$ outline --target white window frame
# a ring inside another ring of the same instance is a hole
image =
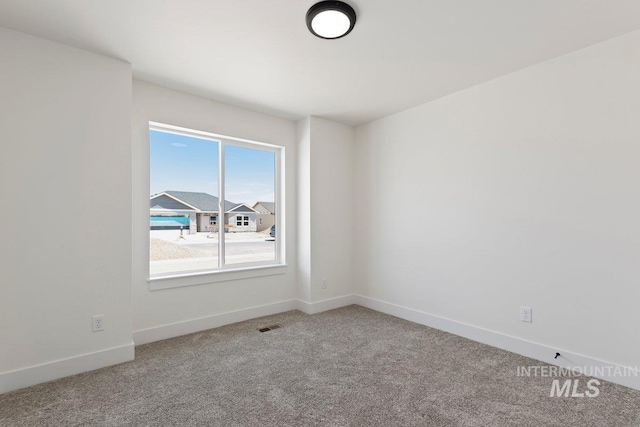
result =
[[[263,261],[229,264],[225,264],[225,221],[217,220],[218,236],[218,268],[195,270],[189,270],[149,276],[150,288],[152,290],[194,285],[222,281],[279,274],[284,274],[285,261],[284,238],[284,196],[284,187],[282,183],[285,149],[281,146],[201,131],[155,122],[149,122],[149,130],[157,131],[208,140],[218,143],[218,180],[219,216],[224,218],[225,214],[224,206],[225,196],[224,192],[225,172],[225,146],[233,146],[268,151],[274,153],[275,161],[275,174],[274,179],[276,218],[275,260],[269,261]],[[148,258],[147,267],[149,268],[150,262]]]

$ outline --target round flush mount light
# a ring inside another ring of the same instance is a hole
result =
[[[306,16],[306,21],[309,31],[316,36],[325,39],[335,39],[343,37],[351,32],[355,25],[356,21],[356,14],[353,8],[344,2],[338,1],[323,1],[316,4],[309,9]]]

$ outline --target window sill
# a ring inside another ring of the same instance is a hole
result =
[[[148,279],[149,285],[149,290],[153,291],[158,290],[183,287],[213,283],[246,279],[285,274],[287,270],[287,264],[276,264],[274,265],[231,268],[223,270],[185,273],[160,276],[155,276]]]

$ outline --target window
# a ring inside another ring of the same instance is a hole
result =
[[[245,226],[249,226],[249,216],[245,216],[240,215],[236,216],[236,224],[238,227]]]
[[[252,142],[169,126],[152,123],[149,130],[150,156],[150,278],[219,271],[227,269],[281,264],[279,239],[270,238],[268,230],[260,230],[256,224],[257,211],[252,207],[268,201],[278,207],[279,168],[281,164],[282,147]],[[276,224],[280,220],[276,214]]]

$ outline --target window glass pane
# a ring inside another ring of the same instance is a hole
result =
[[[150,129],[150,275],[158,275],[189,271],[207,270],[218,267],[218,235],[217,231],[218,191],[218,142],[206,139],[180,135]]]
[[[275,238],[270,236],[270,230],[275,221],[275,153],[270,151],[235,146],[228,143],[224,148],[225,156],[225,198],[228,205],[226,209],[234,211],[226,216],[225,223],[230,226],[225,230],[225,264],[234,264],[256,262],[272,261],[276,259]],[[265,214],[259,213],[258,204],[264,204],[271,207],[272,212]]]

